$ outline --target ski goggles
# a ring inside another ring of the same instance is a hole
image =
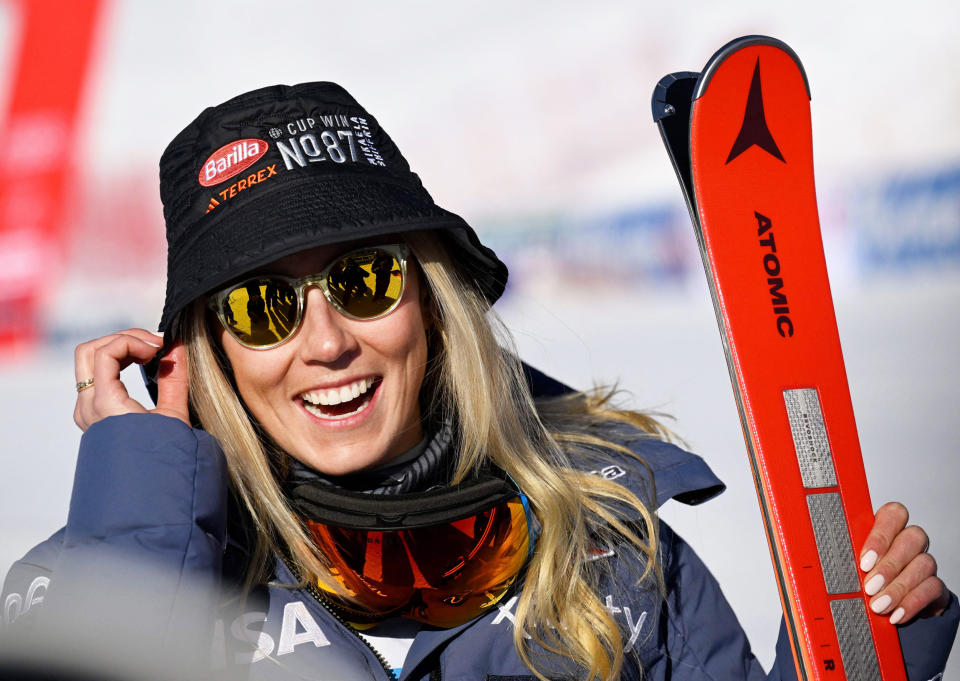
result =
[[[233,284],[212,295],[208,303],[224,327],[239,343],[248,348],[264,350],[279,346],[293,336],[299,328],[303,318],[307,288],[313,286],[320,289],[329,303],[342,315],[355,320],[375,320],[392,312],[399,304],[405,287],[408,249],[404,244],[370,246],[351,251],[339,257],[318,273],[295,279],[279,275],[258,275]]]
[[[507,481],[493,476],[443,490],[401,495],[374,495],[336,490],[321,484],[303,484],[293,490],[292,500],[321,553],[327,558],[331,574],[349,595],[345,599],[317,580],[326,597],[347,621],[363,626],[396,614],[442,628],[457,626],[488,612],[508,591],[533,553],[537,526],[526,497]]]

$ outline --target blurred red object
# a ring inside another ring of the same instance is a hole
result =
[[[88,77],[98,22],[106,0],[8,0],[7,5],[12,25],[13,43],[7,82],[1,85],[9,89],[6,110],[0,117],[0,197],[0,359],[11,357],[33,346],[39,337],[40,305],[48,288],[56,282],[62,270],[66,240],[67,181],[76,145],[76,134],[84,87]]]

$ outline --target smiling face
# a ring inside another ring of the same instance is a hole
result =
[[[244,348],[229,332],[221,328],[219,339],[233,370],[237,389],[248,409],[277,444],[297,460],[326,475],[342,475],[382,465],[414,446],[421,438],[419,395],[427,359],[426,322],[421,306],[420,284],[416,265],[408,263],[404,295],[397,308],[380,319],[366,321],[352,320],[339,313],[316,287],[308,288],[302,323],[298,331],[286,343],[266,351]],[[280,259],[257,272],[297,278],[319,271],[339,255],[356,248],[355,243],[311,249]]]

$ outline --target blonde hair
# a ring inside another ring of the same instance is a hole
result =
[[[591,550],[605,544],[625,545],[639,558],[636,581],[647,580],[656,593],[663,592],[652,492],[649,506],[622,485],[581,469],[613,451],[637,458],[630,450],[593,432],[597,424],[623,423],[659,439],[669,433],[652,417],[611,407],[611,393],[576,394],[535,403],[507,331],[480,292],[463,280],[435,233],[405,234],[425,280],[427,313],[433,320],[424,390],[430,412],[457,423],[459,448],[453,483],[468,477],[489,460],[508,473],[525,493],[542,528],[534,553],[526,569],[515,612],[514,645],[523,660],[538,677],[545,680],[531,654],[530,640],[570,661],[594,679],[617,679],[624,660],[623,635],[598,592],[607,561],[587,561]],[[296,515],[291,511],[279,483],[284,463],[270,453],[269,438],[248,413],[223,369],[225,362],[209,331],[202,300],[183,312],[182,336],[187,340],[192,406],[205,429],[218,440],[226,455],[232,484],[255,526],[257,535],[246,586],[264,579],[274,551],[288,557],[301,575],[309,575],[343,594]]]

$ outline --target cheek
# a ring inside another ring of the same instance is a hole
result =
[[[265,416],[262,405],[270,401],[274,392],[280,388],[280,382],[286,371],[281,359],[281,353],[262,353],[248,350],[240,346],[224,332],[221,338],[221,343],[232,370],[237,391],[241,399],[259,421]]]
[[[428,348],[425,333],[421,330],[417,340],[409,355],[410,359],[410,364],[409,369],[413,377],[411,389],[416,395],[419,395],[425,373],[428,354]]]
[[[421,315],[417,311],[405,318],[401,327],[396,329],[389,337],[395,340],[390,345],[389,353],[398,363],[402,363],[405,379],[407,383],[406,389],[409,394],[416,396],[419,392],[425,370],[428,352],[426,333]]]

